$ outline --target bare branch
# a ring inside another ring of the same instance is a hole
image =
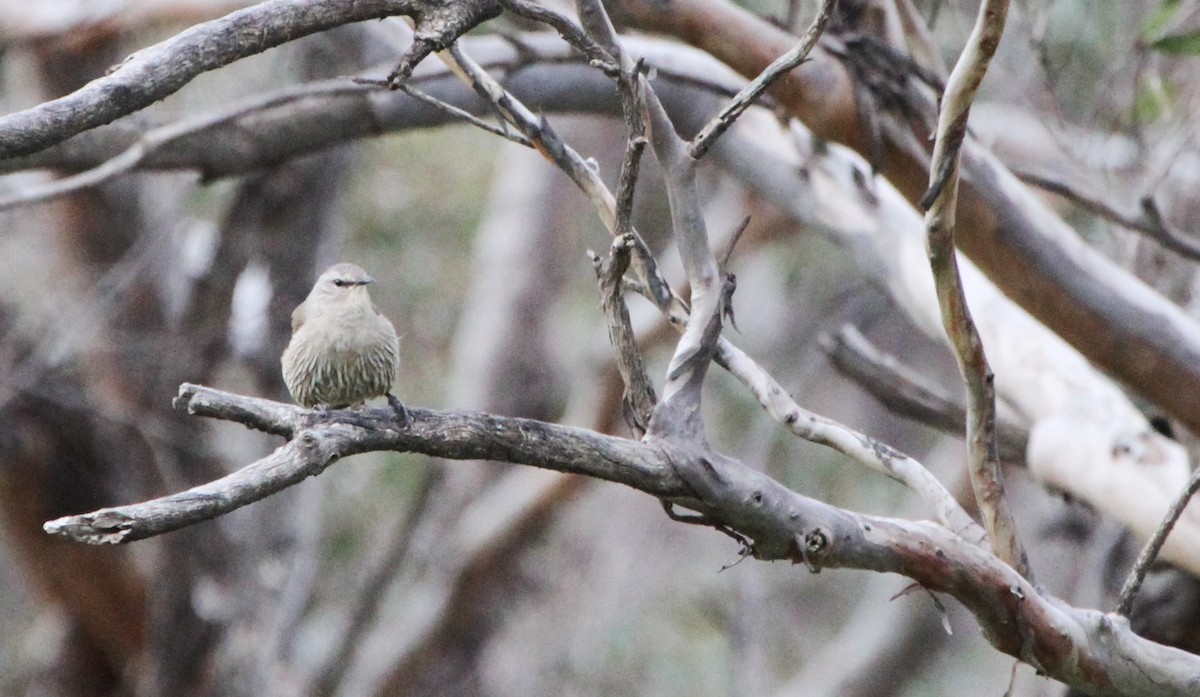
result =
[[[720,271],[711,251],[695,185],[696,160],[687,153],[684,141],[679,137],[665,109],[653,90],[645,86],[651,141],[657,157],[665,172],[674,236],[691,289],[691,312],[683,334],[668,366],[667,381],[663,389],[663,404],[669,404],[677,394],[682,398],[680,413],[687,411],[689,418],[699,418],[700,389],[719,336],[724,302]]]
[[[411,0],[363,0],[349,4],[340,0],[271,0],[195,26],[160,43],[133,53],[104,76],[67,95],[0,118],[0,159],[32,153],[147,106],[179,90],[198,75],[287,42],[344,24],[412,12],[419,6]]]
[[[449,58],[477,93],[498,109],[503,116],[534,144],[535,149],[564,172],[589,199],[606,228],[612,235],[616,233],[617,204],[614,196],[600,177],[597,164],[586,160],[562,140],[546,120],[535,116],[531,110],[507,91],[475,61],[456,46],[449,49]],[[632,265],[642,275],[646,285],[654,294],[653,301],[661,307],[679,304],[656,265],[646,262],[652,258],[644,242],[634,229],[630,228],[629,233],[635,236],[637,242]]]
[[[820,38],[838,0],[824,0],[814,20],[799,43],[789,51],[778,58],[731,100],[729,104],[702,129],[692,140],[689,146],[689,154],[696,159],[702,158],[711,146],[748,107],[776,80],[803,63]]]
[[[664,448],[574,428],[474,412],[413,409],[414,421],[410,429],[396,429],[391,409],[334,412],[334,420],[299,429],[293,441],[256,465],[255,476],[232,480],[238,473],[196,489],[203,494],[199,500],[183,496],[92,513],[50,523],[56,533],[101,543],[125,542],[163,530],[166,522],[180,526],[178,515],[198,520],[191,511],[199,505],[235,507],[246,503],[245,494],[288,478],[298,481],[348,455],[374,450],[417,452],[456,459],[500,459],[622,483],[662,499],[682,501],[750,541],[755,558],[809,563],[818,568],[851,568],[904,574],[932,591],[949,593],[979,620],[985,637],[998,649],[1035,666],[1046,675],[1087,692],[1172,697],[1194,696],[1200,669],[1200,657],[1150,642],[1133,633],[1124,618],[1074,608],[1044,594],[1003,562],[935,525],[851,513],[794,493],[761,473],[721,456],[688,466],[710,472],[703,501],[693,501],[690,486],[677,472],[679,465]],[[232,418],[277,434],[297,427],[296,420],[309,418],[298,408],[184,384],[179,402],[194,414]],[[105,511],[119,511],[115,526]]]
[[[859,384],[891,411],[901,417],[911,419],[953,435],[960,436],[965,433],[967,421],[966,411],[961,402],[945,394],[925,378],[875,346],[852,325],[847,324],[831,335],[827,334],[821,337],[821,345],[839,371]],[[1023,463],[1029,438],[1028,427],[997,414],[997,446],[999,456],[1006,461]]]
[[[608,256],[602,259],[593,254],[593,262],[599,283],[610,339],[616,351],[618,369],[625,385],[623,401],[625,408],[629,410],[631,423],[639,439],[646,431],[657,399],[652,383],[647,374],[642,356],[635,341],[628,310],[623,298],[621,280],[629,266],[631,250],[636,247],[636,237],[627,233],[614,239]]]
[[[1188,485],[1180,494],[1171,506],[1156,532],[1143,548],[1121,590],[1115,612],[1122,616],[1128,616],[1132,609],[1133,603],[1149,568],[1156,558],[1171,531],[1193,495],[1200,490],[1200,469],[1193,464],[1194,469]]]
[[[854,460],[903,484],[919,496],[933,511],[938,521],[963,538],[975,544],[987,544],[984,532],[961,507],[951,493],[921,463],[898,450],[854,429],[801,407],[773,377],[744,352],[725,338],[718,343],[717,361],[747,386],[766,412],[802,439],[830,447]]]
[[[448,49],[448,57],[478,94],[496,107],[502,115],[506,119],[534,144],[535,149],[565,172],[589,198],[600,212],[604,224],[611,230],[614,224],[615,201],[599,176],[597,165],[588,162],[561,139],[545,119],[536,115],[527,107],[513,96],[481,66],[456,45]]]
[[[1189,259],[1200,260],[1200,241],[1179,230],[1164,219],[1153,196],[1148,194],[1140,199],[1140,210],[1136,212],[1115,205],[1095,194],[1081,190],[1076,186],[1050,175],[1031,172],[1016,172],[1017,176],[1027,183],[1063,197],[1082,208],[1107,220],[1133,231],[1141,233],[1158,242],[1164,247]]]
[[[598,67],[607,75],[615,79],[622,106],[623,115],[629,131],[616,198],[615,222],[611,230],[613,236],[622,236],[632,231],[630,220],[634,192],[642,154],[646,143],[644,117],[644,94],[639,78],[642,62],[633,63],[625,54],[617,40],[616,32],[602,6],[582,0],[577,5],[585,29],[581,29],[569,18],[553,10],[526,0],[500,0],[505,8],[527,19],[544,23],[554,28],[565,41],[585,55],[591,64]]]
[[[922,203],[928,202],[925,220],[930,261],[943,322],[966,386],[968,462],[975,496],[993,547],[1001,557],[1024,575],[1029,576],[1029,564],[1017,534],[1014,519],[1005,497],[995,438],[995,396],[993,374],[987,362],[982,343],[968,308],[958,267],[954,237],[958,188],[959,153],[966,135],[967,119],[971,103],[1002,35],[1008,7],[1008,0],[985,0],[979,10],[975,27],[949,79],[940,110],[933,157],[930,165],[931,181]]]
[[[486,122],[467,111],[430,95],[412,86],[409,82],[389,83],[385,80],[374,80],[362,78],[354,78],[354,83],[397,90],[434,107],[458,119],[464,120],[485,131],[506,139],[519,145],[532,148],[532,143],[522,135],[512,132],[505,128],[498,127]]]
[[[262,98],[252,100],[225,111],[188,118],[148,131],[122,153],[94,168],[5,198],[0,198],[0,211],[20,206],[48,201],[82,190],[98,186],[135,169],[155,154],[182,139],[234,123],[246,116],[300,100],[327,95],[345,94],[368,89],[369,87],[330,83],[287,88]]]
[[[684,496],[668,469],[648,461],[639,466],[638,444],[580,429],[479,413],[412,409],[413,423],[407,428],[399,428],[391,408],[335,411],[323,418],[298,407],[231,394],[196,385],[184,384],[175,405],[193,414],[242,422],[249,426],[291,438],[288,442],[266,457],[216,481],[144,503],[103,509],[92,513],[61,518],[44,524],[48,533],[92,544],[119,544],[155,536],[220,516],[321,473],[340,458],[368,451],[388,449],[409,450],[446,458],[506,461],[604,477],[598,473],[608,469],[610,479],[624,480],[631,476],[649,491],[666,496]],[[546,457],[544,443],[555,442],[561,456],[578,461],[593,461],[583,468],[557,456]],[[636,472],[622,471],[631,465]],[[448,439],[445,434],[460,434]]]
[[[502,6],[513,13],[530,20],[547,24],[558,32],[562,38],[574,47],[584,53],[590,63],[611,77],[617,76],[621,69],[616,61],[615,55],[611,51],[611,46],[607,50],[595,41],[577,25],[567,17],[541,5],[525,0],[499,0]]]

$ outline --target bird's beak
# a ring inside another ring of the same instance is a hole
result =
[[[357,284],[361,285],[365,285],[370,284],[375,282],[374,277],[366,276]]]

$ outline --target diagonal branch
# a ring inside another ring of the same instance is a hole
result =
[[[820,339],[822,348],[839,371],[872,394],[880,403],[898,416],[919,422],[952,435],[960,436],[965,433],[967,421],[966,410],[961,401],[950,397],[929,379],[901,363],[895,356],[883,352],[859,332],[853,325],[846,324],[832,334],[825,334]],[[1029,427],[1014,419],[997,414],[997,449],[1002,461],[1023,462],[1029,440]]]
[[[606,228],[614,235],[617,229],[617,201],[600,176],[597,167],[587,161],[561,139],[544,117],[538,117],[526,106],[506,90],[485,70],[458,47],[450,48],[448,58],[479,95],[494,105],[505,119],[534,144],[535,149],[564,172],[589,199]],[[641,275],[657,306],[677,308],[681,305],[657,267],[644,242],[635,230],[630,228],[629,233],[634,235],[636,247],[632,260],[633,267]]]
[[[1155,533],[1143,548],[1121,590],[1115,612],[1123,616],[1129,616],[1134,600],[1151,565],[1157,557],[1168,536],[1190,500],[1200,489],[1200,468],[1195,468],[1187,487],[1183,490],[1172,504]]]
[[[533,147],[529,140],[521,135],[491,124],[461,108],[432,96],[416,88],[407,81],[396,83],[389,83],[385,80],[374,80],[357,78],[352,81],[358,84],[392,88],[448,114],[453,117],[467,122],[483,130],[525,147]]]
[[[954,237],[958,186],[959,153],[965,138],[970,105],[1002,35],[1008,7],[1008,0],[986,0],[980,7],[975,27],[949,79],[940,110],[933,157],[930,165],[931,183],[922,201],[928,206],[925,221],[928,240],[928,251],[943,322],[966,386],[968,405],[967,434],[969,471],[976,499],[993,547],[1001,558],[1028,577],[1030,572],[1027,558],[1016,533],[1015,521],[1006,499],[996,446],[994,377],[986,358],[981,340],[967,305],[957,261]]]
[[[802,64],[821,36],[838,0],[824,0],[816,16],[800,42],[792,49],[775,60],[731,100],[725,108],[704,126],[689,144],[689,154],[696,159],[702,158],[716,141],[732,124],[774,81]]]
[[[340,0],[271,0],[195,26],[164,41],[130,55],[106,74],[73,93],[0,118],[0,159],[32,153],[150,105],[179,90],[198,75],[296,39],[348,23],[414,12],[419,5],[415,0],[361,0],[350,4]]]
[[[1166,248],[1191,260],[1200,260],[1200,242],[1177,228],[1164,219],[1153,194],[1147,194],[1140,199],[1140,209],[1135,212],[1106,200],[1095,193],[1085,191],[1052,175],[1032,172],[1015,172],[1017,176],[1024,182],[1063,197],[1090,212],[1133,231],[1141,233],[1156,241]]]

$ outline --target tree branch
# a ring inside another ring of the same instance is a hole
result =
[[[636,237],[627,233],[614,238],[608,257],[602,258],[593,254],[592,259],[600,287],[602,303],[606,318],[610,340],[616,352],[617,366],[625,386],[623,405],[627,412],[627,419],[639,438],[646,432],[657,398],[651,381],[646,371],[643,359],[634,337],[628,310],[623,298],[621,280],[629,267],[631,251],[636,245]]]
[[[669,363],[662,404],[668,406],[677,395],[684,401],[672,407],[678,415],[688,414],[688,421],[699,418],[700,391],[708,366],[711,362],[720,333],[723,307],[725,301],[719,268],[711,251],[695,185],[696,160],[687,152],[686,143],[680,138],[656,93],[645,85],[651,144],[664,171],[670,207],[673,233],[691,289],[689,318],[681,338]],[[688,427],[692,435],[703,432],[699,421]]]
[[[948,81],[941,105],[933,156],[930,166],[930,186],[921,202],[928,208],[925,221],[928,238],[929,256],[943,322],[966,386],[968,463],[976,499],[993,547],[1002,558],[1028,577],[1030,572],[1028,561],[1017,535],[1014,518],[1005,497],[995,438],[995,406],[994,376],[988,364],[981,339],[968,308],[958,267],[954,238],[957,200],[959,151],[965,139],[970,105],[1002,35],[1008,7],[1008,0],[985,0],[979,10],[975,27]]]
[[[967,426],[966,410],[961,403],[945,394],[928,380],[898,361],[895,356],[884,353],[875,346],[852,325],[847,324],[832,334],[821,336],[821,346],[838,370],[872,394],[877,400],[896,415],[919,422],[952,435],[963,436]],[[997,451],[1002,460],[1023,463],[1029,438],[1028,427],[997,414]]]
[[[715,142],[744,111],[760,97],[773,82],[803,63],[820,38],[836,5],[837,0],[824,0],[805,35],[795,47],[775,60],[734,97],[725,108],[704,126],[689,144],[689,154],[696,159],[702,158]]]
[[[284,89],[261,98],[254,99],[227,110],[188,118],[148,130],[124,151],[92,169],[5,197],[0,197],[0,211],[55,199],[82,190],[98,186],[136,169],[153,156],[183,139],[201,134],[210,130],[229,126],[246,117],[306,99],[328,95],[340,95],[370,89],[366,86],[359,86],[336,83],[323,83],[316,85],[307,84]]]
[[[1200,260],[1200,241],[1179,230],[1164,219],[1153,195],[1148,194],[1140,198],[1140,210],[1134,212],[1109,202],[1094,193],[1084,191],[1072,184],[1047,174],[1024,171],[1015,173],[1024,182],[1060,196],[1090,212],[1130,230],[1141,233],[1156,241],[1164,247],[1190,260]]]
[[[48,533],[91,544],[119,544],[155,536],[223,515],[316,475],[345,456],[376,450],[412,451],[445,458],[506,461],[630,482],[662,496],[686,497],[669,472],[639,444],[581,429],[473,412],[412,410],[413,422],[408,429],[400,428],[390,407],[336,412],[323,419],[296,407],[249,397],[242,397],[197,385],[183,384],[175,405],[197,415],[236,421],[253,428],[289,438],[289,442],[266,457],[216,481],[144,503],[116,507],[50,521],[43,526]]]
[[[1181,697],[1193,695],[1200,682],[1200,657],[1150,642],[1133,634],[1124,618],[1073,608],[1044,594],[1003,562],[936,525],[856,514],[796,494],[765,475],[722,456],[689,466],[708,469],[713,487],[697,502],[690,485],[678,474],[680,464],[663,448],[564,426],[475,412],[414,409],[409,429],[396,429],[394,412],[386,408],[334,412],[326,423],[304,424],[312,416],[298,408],[193,385],[183,385],[177,405],[197,415],[231,419],[271,433],[295,432],[295,439],[265,459],[225,478],[174,496],[55,521],[48,525],[55,534],[96,543],[127,542],[198,521],[194,508],[219,504],[227,511],[250,502],[252,496],[316,474],[340,458],[373,450],[416,452],[454,459],[497,459],[575,473],[621,483],[662,499],[682,500],[752,541],[753,556],[765,560],[803,561],[825,568],[850,568],[904,574],[931,590],[951,594],[973,613],[994,647],[1033,665],[1048,676],[1091,693]]]
[[[1121,590],[1115,612],[1119,615],[1127,617],[1132,609],[1133,603],[1149,568],[1156,558],[1171,531],[1190,500],[1200,489],[1200,468],[1194,468],[1189,484],[1174,501],[1156,532],[1143,548]]]
[[[103,76],[68,95],[0,118],[0,159],[32,153],[143,108],[179,90],[198,75],[287,42],[343,24],[416,12],[421,6],[413,0],[361,0],[350,4],[340,0],[270,0],[195,26],[160,43],[135,52]]]

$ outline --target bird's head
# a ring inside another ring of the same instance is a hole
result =
[[[309,297],[318,300],[323,303],[370,302],[367,285],[373,283],[374,279],[358,266],[350,263],[339,263],[325,270],[318,279]]]

